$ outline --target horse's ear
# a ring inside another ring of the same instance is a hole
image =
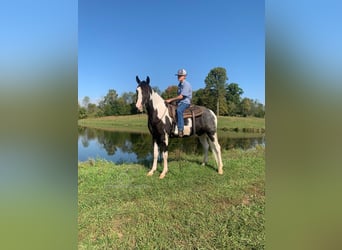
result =
[[[148,84],[150,83],[150,79],[149,76],[147,76],[146,81],[147,85]]]
[[[138,84],[141,82],[138,76],[136,76],[136,80]]]

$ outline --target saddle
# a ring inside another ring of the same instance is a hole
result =
[[[203,113],[203,108],[205,107],[194,105],[190,105],[190,107],[186,109],[185,110],[183,114],[183,119],[192,118],[193,123],[193,134],[197,133],[196,132],[195,118],[201,116]],[[177,115],[176,111],[177,107],[175,104],[167,104],[169,114],[173,120],[173,121],[177,121]],[[176,123],[177,122],[174,122],[174,126]]]

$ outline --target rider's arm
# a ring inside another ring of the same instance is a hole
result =
[[[176,96],[178,97],[167,99],[166,102],[168,103],[179,100],[181,100],[185,97],[184,96],[180,94],[181,95]]]

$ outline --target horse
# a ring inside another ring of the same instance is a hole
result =
[[[158,178],[163,179],[168,171],[168,147],[169,139],[174,131],[173,127],[178,121],[170,115],[168,105],[162,97],[151,88],[149,75],[145,81],[141,81],[137,75],[136,77],[136,81],[138,85],[136,90],[137,96],[136,108],[142,113],[145,106],[148,117],[148,128],[153,138],[153,146],[154,150],[152,167],[147,175],[151,177],[157,168],[157,163],[159,154],[159,150],[161,150],[164,162],[163,171]],[[208,160],[208,148],[210,147],[218,167],[218,174],[223,174],[223,167],[221,155],[221,148],[217,138],[217,118],[213,111],[202,106],[203,113],[194,119],[194,124],[191,123],[187,126],[193,127],[195,123],[196,129],[190,135],[196,134],[199,138],[204,150],[204,156],[202,165],[206,164]],[[185,125],[184,132],[186,127]]]

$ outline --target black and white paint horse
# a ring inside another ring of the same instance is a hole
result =
[[[153,90],[149,84],[151,79],[148,76],[145,81],[141,81],[137,75],[136,80],[138,84],[137,89],[137,99],[136,106],[139,111],[142,112],[144,107],[146,108],[148,116],[148,128],[153,137],[154,155],[152,168],[147,175],[150,176],[157,170],[157,162],[159,154],[159,150],[161,150],[163,156],[164,166],[162,173],[160,175],[160,179],[164,178],[168,170],[168,146],[169,140],[172,130],[172,123],[178,121],[173,121],[169,113],[168,108],[163,98]],[[221,155],[221,148],[218,142],[217,135],[217,119],[215,114],[210,110],[205,107],[201,116],[195,118],[196,126],[196,132],[203,147],[204,153],[203,165],[207,164],[208,156],[208,149],[210,145],[212,151],[218,167],[218,173],[223,175],[223,167]]]

